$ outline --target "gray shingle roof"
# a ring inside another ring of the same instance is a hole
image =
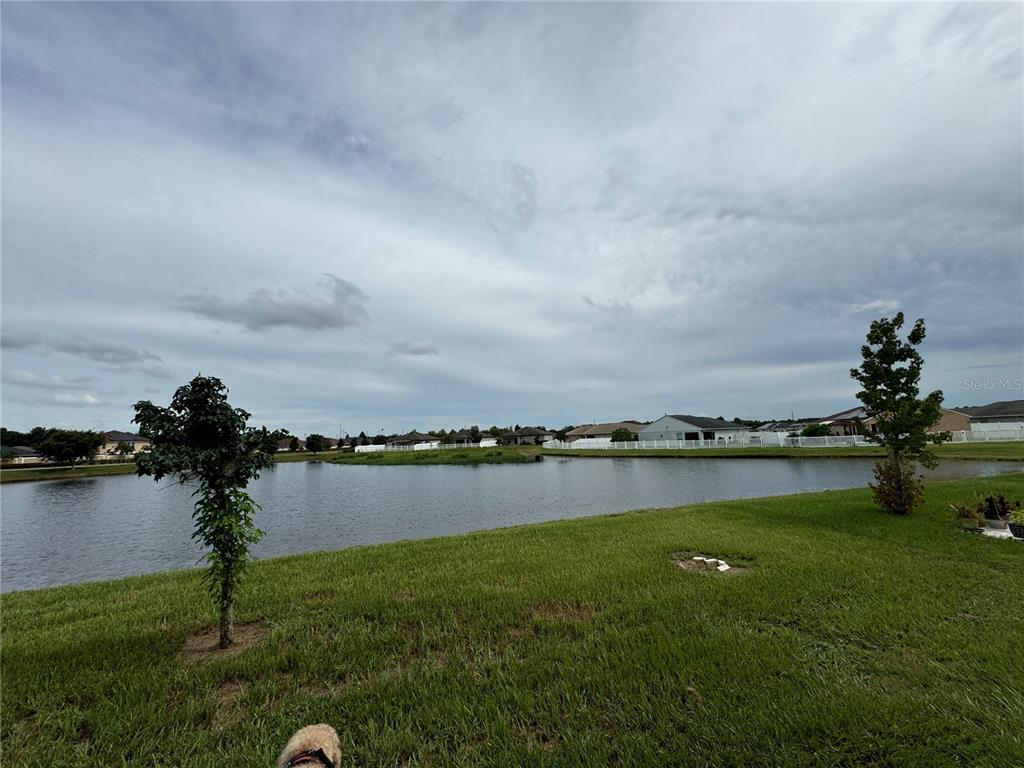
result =
[[[952,409],[972,417],[995,417],[1004,416],[1017,417],[1024,416],[1024,400],[1013,400],[1009,401],[1001,401],[981,406],[972,406],[960,407]]]
[[[103,434],[108,442],[127,442],[148,441],[148,439],[134,433],[119,431],[108,431]]]
[[[685,415],[666,414],[673,418],[690,424],[701,429],[714,429],[723,430],[727,429],[740,430],[746,430],[749,428],[744,425],[729,422],[715,418]]]

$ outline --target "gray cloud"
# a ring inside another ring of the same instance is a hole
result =
[[[51,340],[47,345],[53,350],[77,357],[101,363],[117,366],[140,363],[161,362],[161,358],[157,355],[147,351],[80,336]]]
[[[162,362],[161,357],[153,353],[125,345],[85,337],[81,335],[63,336],[49,336],[45,334],[28,334],[16,329],[4,329],[0,346],[7,349],[32,350],[43,352],[53,351],[79,358],[113,366],[124,366],[139,364],[153,368],[152,364]]]
[[[79,390],[88,388],[93,380],[92,377],[68,378],[58,375],[41,376],[26,370],[4,372],[3,381],[8,384],[35,389],[68,390]]]
[[[398,339],[388,344],[389,354],[395,356],[431,356],[439,354],[439,349],[434,345],[428,342],[405,339]]]
[[[250,330],[257,331],[278,327],[290,327],[316,331],[360,325],[369,319],[364,305],[368,298],[356,285],[328,273],[327,279],[319,284],[328,294],[327,299],[299,291],[260,289],[239,300],[226,299],[214,296],[194,295],[184,297],[179,304],[183,310],[222,322],[241,325]]]

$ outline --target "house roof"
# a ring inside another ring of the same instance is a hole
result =
[[[133,433],[120,431],[108,431],[103,434],[108,442],[127,442],[148,441],[149,439]]]
[[[396,437],[389,442],[431,442],[439,440],[439,438],[428,434],[424,434],[414,430],[410,432]]]
[[[553,432],[547,430],[543,430],[531,427],[523,427],[509,434],[526,437],[531,436],[535,437],[538,436],[546,436],[554,434]]]
[[[819,423],[827,423],[835,421],[845,421],[857,419],[863,419],[867,418],[867,414],[863,406],[859,406],[834,414],[824,417]]]
[[[811,420],[797,421],[783,421],[769,422],[758,427],[753,431],[790,431],[794,429],[802,429],[811,424],[816,424],[820,421],[816,419]]]
[[[4,446],[3,449],[6,452],[12,452],[18,457],[32,457],[39,456],[38,450],[27,446]]]
[[[463,429],[458,431],[450,433],[447,437],[450,439],[472,439],[472,434],[469,430]]]
[[[623,428],[635,434],[643,427],[647,425],[646,423],[633,420],[627,420],[618,422],[593,424],[589,425],[582,425],[566,433],[568,436],[579,437],[599,435],[609,435],[617,429]]]
[[[1002,416],[1019,417],[1024,416],[1024,400],[1013,400],[1009,401],[1001,401],[981,406],[972,406],[960,407],[953,409],[970,417],[997,417]]]
[[[687,415],[665,414],[676,419],[690,424],[701,429],[709,429],[726,430],[726,429],[746,431],[749,428],[744,425],[734,423],[715,418]]]

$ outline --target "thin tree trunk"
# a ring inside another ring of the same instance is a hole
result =
[[[899,510],[901,514],[907,514],[909,511],[906,499],[906,490],[904,486],[904,477],[902,471],[902,458],[899,450],[892,450],[892,461],[895,474],[896,485],[898,490]]]
[[[233,602],[229,587],[230,582],[229,578],[224,578],[221,585],[220,608],[220,648],[228,648],[233,642]]]

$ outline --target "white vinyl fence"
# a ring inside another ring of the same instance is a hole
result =
[[[410,445],[398,445],[394,446],[380,445],[355,446],[355,453],[374,452],[401,452],[425,450],[437,450],[471,448],[485,448],[497,446],[497,440],[484,438],[478,443],[459,444],[435,442],[423,442]]]
[[[550,441],[544,444],[546,449],[574,450],[593,449],[626,450],[783,447],[804,448],[856,447],[874,445],[861,436],[790,437],[785,432],[739,433],[735,437],[712,440],[669,440],[618,442],[614,443],[606,439],[582,439],[572,442]],[[1005,442],[1024,441],[1024,430],[991,430],[983,432],[971,431],[951,432],[950,443]]]

